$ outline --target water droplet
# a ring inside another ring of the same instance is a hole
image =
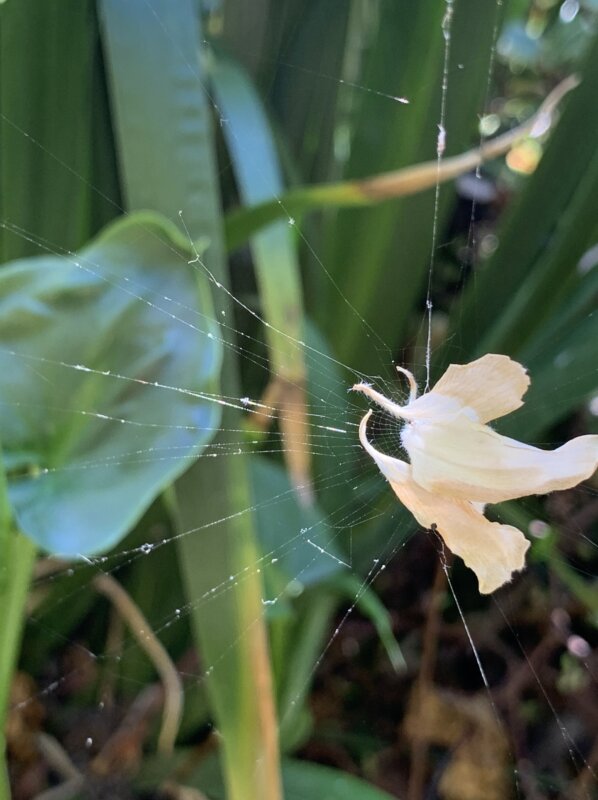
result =
[[[591,654],[592,650],[588,642],[578,635],[570,635],[567,640],[567,648],[575,657],[582,659],[587,659]]]
[[[140,548],[141,552],[144,554],[148,554],[152,551],[153,547],[150,543],[144,543]]]
[[[528,533],[536,538],[541,539],[546,538],[550,532],[550,528],[548,524],[540,519],[535,519],[530,522],[528,526]]]

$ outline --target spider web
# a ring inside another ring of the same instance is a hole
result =
[[[264,613],[270,615],[334,575],[349,574],[355,579],[310,670],[290,703],[299,703],[314,677],[316,699],[330,687],[335,668],[348,680],[363,684],[368,652],[376,638],[371,631],[363,635],[365,599],[373,586],[400,617],[406,593],[414,588],[408,572],[414,569],[423,587],[419,604],[408,609],[421,615],[419,626],[395,625],[408,667],[406,678],[398,656],[393,670],[375,667],[386,686],[393,682],[406,697],[411,682],[422,679],[417,649],[409,645],[409,638],[425,627],[426,599],[443,597],[442,574],[450,597],[444,617],[455,620],[451,634],[459,645],[454,656],[445,642],[442,651],[448,663],[436,666],[437,677],[449,690],[461,670],[476,670],[495,720],[510,723],[514,741],[507,744],[507,761],[511,766],[516,796],[542,796],[534,786],[534,763],[521,757],[521,736],[513,704],[521,700],[512,684],[518,680],[535,699],[536,713],[553,725],[565,749],[570,770],[582,797],[591,797],[598,784],[585,732],[578,731],[579,720],[547,684],[542,657],[570,656],[570,673],[595,684],[593,655],[586,637],[575,634],[570,613],[561,605],[558,587],[552,590],[549,631],[538,643],[518,605],[527,601],[519,583],[487,604],[472,600],[461,566],[451,564],[433,535],[420,534],[385,487],[384,480],[362,456],[356,430],[365,405],[346,391],[356,380],[367,379],[396,400],[406,401],[406,393],[395,377],[393,352],[336,284],[334,288],[348,315],[357,315],[372,343],[373,373],[367,375],[342,362],[317,343],[297,342],[313,375],[308,389],[309,433],[304,444],[322,467],[315,478],[315,489],[327,511],[318,511],[312,520],[264,547],[259,559],[190,604],[182,598],[161,610],[149,605],[148,621],[154,635],[167,642],[172,631],[184,629],[190,613],[200,604],[208,604],[247,578],[284,559],[291,564],[298,553],[303,560],[281,584],[265,587]],[[79,719],[71,741],[94,755],[99,747],[98,716],[109,726],[115,719],[115,693],[128,684],[131,698],[140,698],[144,684],[140,678],[146,658],[136,638],[127,636],[117,618],[104,613],[103,631],[88,631],[78,625],[64,635],[55,621],[83,596],[92,616],[97,577],[110,576],[127,586],[130,576],[146,581],[159,560],[171,558],[177,539],[202,535],[199,527],[175,533],[165,525],[165,517],[152,508],[129,540],[106,554],[69,563],[46,559],[39,564],[24,645],[24,664],[36,663],[27,642],[44,643],[46,653],[63,646],[63,653],[46,667],[37,666],[36,685],[26,684],[12,711],[23,714],[46,705],[54,716],[76,692],[91,694],[95,717],[86,724]],[[245,367],[268,374],[268,347],[257,327],[265,322],[244,291],[234,285],[230,291],[217,282],[198,253],[187,268],[211,280],[222,345],[241,359]],[[230,405],[246,414],[247,428],[230,430],[227,443],[208,444],[198,458],[244,458],[248,453],[280,460],[286,448],[279,428],[265,432],[252,422],[251,411],[257,407],[274,416],[277,410],[255,396],[232,397],[206,393],[204,399],[218,405]],[[439,182],[430,229],[430,270],[422,324],[425,346],[418,365],[429,378],[433,356],[432,337],[435,258],[443,234],[439,227]],[[160,315],[168,314],[205,337],[204,325],[191,308],[175,308],[167,296],[147,298],[144,286],[132,284],[123,289]],[[176,667],[184,679],[186,699],[203,692],[206,678],[219,668],[220,660],[199,664],[188,650],[180,652]],[[376,87],[284,62],[288,69],[303,70],[306,81],[333,80],[347,92],[372,94],[382,103],[402,103],[402,98]],[[448,0],[441,31],[445,44],[437,155],[440,168],[446,136],[445,106],[450,87],[447,70],[454,0]],[[65,255],[84,270],[110,281],[96,265],[4,220],[2,226],[48,253]],[[296,508],[293,487],[286,486],[239,512],[259,516]],[[400,431],[396,421],[376,412],[372,428],[377,445],[386,452],[400,455]],[[512,635],[504,661],[519,668],[511,682],[505,682],[505,669],[496,667],[484,624],[488,618],[497,640],[507,631]],[[27,360],[41,378],[56,380],[68,372],[94,369],[85,364],[39,358]],[[119,454],[119,461],[195,460],[195,454],[141,448]],[[299,238],[324,274],[331,278],[325,259],[311,242],[310,234],[301,228]],[[99,380],[138,383],[140,379],[111,370],[95,371]],[[180,395],[187,387],[153,383],[146,391]],[[76,405],[59,409],[63,414],[102,417],[101,413]],[[111,470],[115,460],[95,460],[76,470]],[[362,543],[355,531],[376,522],[376,535]],[[547,763],[538,763],[537,770],[546,770],[547,796],[555,796],[560,787],[551,784]],[[528,532],[541,541],[547,529],[535,518]],[[562,535],[573,542],[583,533],[579,525]],[[120,418],[122,426],[152,426],[134,419]],[[219,295],[232,303],[233,312],[219,309]],[[307,755],[317,754],[317,740],[304,746]],[[54,156],[38,141],[33,143],[48,159]],[[474,202],[467,236],[474,237]],[[534,515],[539,507],[532,501],[522,505]],[[430,681],[424,688],[433,699],[436,688]],[[590,489],[581,487],[574,495],[593,495]],[[216,518],[207,524],[214,527],[227,521]],[[396,707],[408,713],[404,698]],[[492,66],[498,30],[496,26],[492,52]],[[434,579],[435,563],[442,578]],[[596,547],[588,535],[587,546]]]

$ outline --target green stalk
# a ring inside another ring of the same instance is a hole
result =
[[[278,800],[282,797],[278,753],[278,729],[273,696],[271,670],[264,611],[258,550],[246,458],[233,454],[201,459],[174,485],[180,531],[177,546],[187,599],[191,608],[191,625],[204,668],[214,721],[221,737],[221,755],[228,800]],[[123,189],[128,209],[151,207],[178,221],[181,208],[187,229],[194,241],[206,236],[210,243],[202,259],[220,286],[227,286],[220,202],[210,108],[202,88],[205,78],[199,56],[203,36],[194,0],[154,0],[150,9],[145,0],[103,0],[99,5],[106,59],[111,80],[111,94],[123,179]],[[237,411],[226,407],[213,452],[228,452],[242,424]],[[240,396],[235,355],[226,350],[220,387],[224,396]],[[217,291],[218,307],[230,319],[233,315],[225,293]]]
[[[17,660],[24,619],[24,612],[35,555],[35,544],[13,528],[7,489],[6,477],[3,466],[0,460],[0,606],[2,617],[2,624],[0,628],[0,755],[2,762],[0,769],[0,798],[10,798],[10,790],[6,760],[6,746],[5,729],[7,718],[12,678]]]

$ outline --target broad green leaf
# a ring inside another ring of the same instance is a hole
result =
[[[20,528],[46,551],[68,555],[97,553],[117,543],[159,493],[194,460],[213,435],[220,413],[211,398],[220,365],[220,348],[206,285],[188,265],[189,254],[176,230],[156,215],[140,214],[114,224],[74,258],[38,257],[13,263],[0,272],[0,421],[10,483],[10,495]]]

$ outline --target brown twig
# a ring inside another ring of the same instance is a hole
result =
[[[103,776],[126,771],[135,772],[141,760],[144,740],[150,723],[154,716],[159,712],[164,700],[164,690],[160,684],[156,683],[144,688],[135,699],[118,728],[111,736],[91,763],[91,769],[95,775]]]
[[[446,585],[446,562],[440,556],[432,588],[423,638],[422,654],[419,673],[415,690],[415,709],[422,708],[424,699],[433,681],[437,653],[440,624],[440,607],[442,595]],[[424,738],[413,736],[411,746],[411,768],[408,787],[408,800],[422,800],[427,763],[428,743]]]
[[[182,714],[183,687],[180,677],[166,650],[156,636],[139,608],[120,584],[107,574],[101,574],[92,579],[96,589],[110,599],[130,628],[133,635],[153,663],[162,681],[164,689],[164,708],[162,726],[158,741],[158,748],[162,753],[170,754],[173,750]]]
[[[45,733],[39,733],[37,739],[37,745],[40,753],[49,765],[64,781],[60,784],[44,791],[36,795],[35,800],[68,800],[77,795],[85,783],[85,778],[71,760],[67,752],[55,738]]]

